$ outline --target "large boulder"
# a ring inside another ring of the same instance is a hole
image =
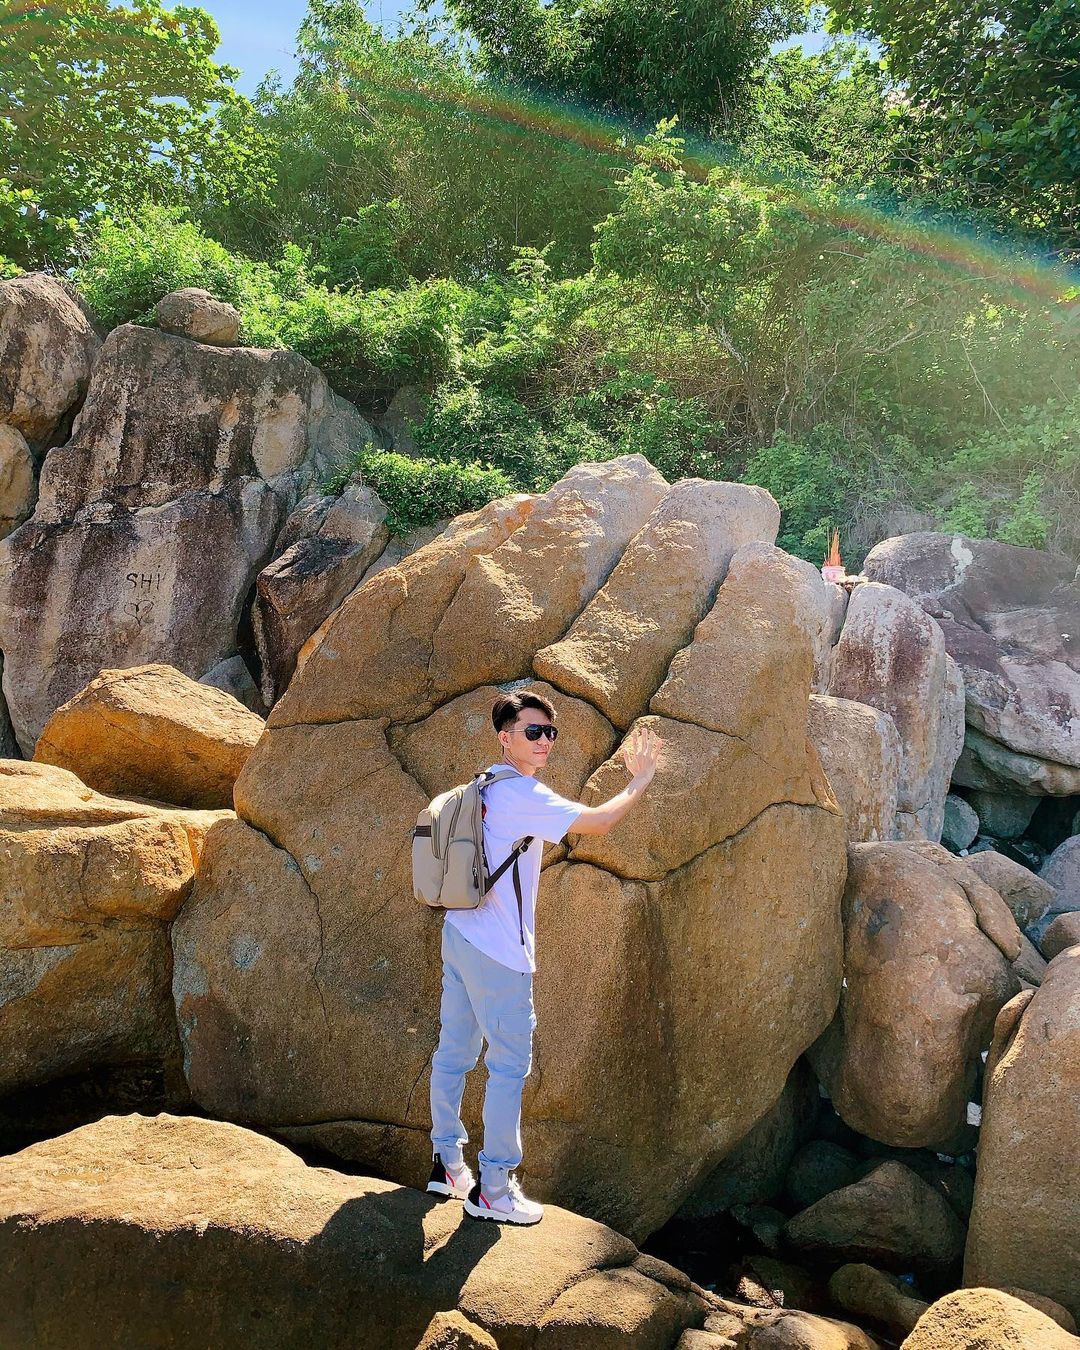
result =
[[[263,700],[270,708],[291,681],[299,652],[309,637],[356,586],[372,563],[380,557],[389,539],[385,506],[370,487],[350,483],[339,497],[325,495],[304,499],[290,518],[278,540],[279,555],[259,574],[251,618],[261,664]]]
[[[903,753],[898,790],[898,837],[940,840],[947,790],[963,737],[963,695],[958,670],[949,660],[940,627],[921,608],[895,587],[865,583],[855,588],[848,605],[845,622],[833,658],[829,694],[875,707],[891,716],[899,732]]]
[[[1018,1286],[1055,1299],[1080,1318],[1080,1150],[1076,1149],[1080,1132],[1080,947],[1071,947],[1049,964],[1040,989],[1021,993],[1000,1012],[986,1069],[974,1202],[965,1261],[964,1282],[969,1285]]]
[[[917,601],[941,626],[947,649],[961,667],[965,690],[968,733],[955,781],[983,791],[1064,794],[1080,792],[1080,598],[1075,561],[1043,551],[942,533],[919,533],[888,540],[873,548],[863,565],[867,576],[900,589]]]
[[[1080,1340],[1063,1329],[1049,1317],[1016,1297],[999,1289],[982,1287],[956,1290],[932,1304],[903,1343],[902,1350],[984,1350],[1076,1350],[1080,1350]]]
[[[173,811],[99,795],[62,768],[0,760],[0,1059],[0,1094],[111,1066],[131,1064],[169,1065],[180,1058],[170,984],[172,962],[167,927],[191,890],[195,869],[209,830],[232,812]]]
[[[87,1308],[93,1308],[92,1344],[104,1350],[174,1345],[178,1332],[189,1346],[253,1345],[278,1350],[304,1345],[377,1347],[392,1350],[469,1345],[469,1341],[438,1339],[439,1315],[456,1310],[458,1329],[476,1327],[480,1345],[512,1350],[591,1350],[631,1344],[644,1350],[670,1350],[685,1327],[700,1327],[718,1302],[669,1265],[641,1254],[628,1239],[588,1219],[551,1207],[540,1226],[525,1230],[471,1222],[458,1205],[389,1182],[306,1165],[285,1146],[234,1125],[190,1116],[113,1115],[0,1159],[0,1288],[5,1350],[80,1350],[87,1345]]]
[[[428,1068],[439,1030],[439,921],[411,897],[409,827],[427,800],[495,755],[489,715],[495,685],[531,676],[530,634],[555,643],[604,583],[655,506],[656,475],[641,459],[631,457],[574,470],[542,497],[505,499],[455,522],[434,541],[360,585],[323,625],[235,786],[239,821],[213,835],[194,891],[174,927],[174,987],[193,1096],[217,1116],[267,1126],[292,1141],[316,1144],[401,1181],[420,1182],[429,1161]],[[549,853],[538,902],[537,1070],[526,1084],[523,1121],[527,1182],[534,1192],[643,1236],[664,1222],[778,1098],[795,1060],[832,1018],[840,983],[839,899],[845,868],[843,822],[805,733],[813,647],[775,565],[759,568],[760,594],[735,566],[693,635],[672,632],[668,675],[654,699],[631,710],[661,727],[668,743],[656,779],[631,824]],[[550,780],[561,792],[596,801],[626,783],[613,726],[586,700],[555,691],[563,729]],[[464,1116],[478,1142],[480,1083],[467,1087]]]
[[[72,287],[57,278],[37,272],[0,282],[0,422],[20,432],[36,457],[63,436],[87,389],[91,370],[101,344],[90,316]]]
[[[899,1272],[915,1271],[943,1277],[958,1263],[964,1248],[964,1226],[939,1192],[901,1162],[885,1161],[859,1181],[831,1193],[790,1220],[784,1230],[787,1241],[800,1252],[824,1260],[866,1263]]]
[[[331,393],[322,374],[292,351],[211,347],[155,330],[126,325],[112,331],[101,350],[72,440],[50,451],[42,468],[35,514],[0,543],[0,647],[5,653],[4,688],[19,745],[29,755],[49,714],[101,671],[163,661],[195,679],[238,650],[238,628],[254,579],[269,559],[284,516],[319,473],[372,433],[357,413]]]
[[[854,1129],[892,1146],[947,1148],[961,1137],[983,1049],[989,1044],[996,1013],[1020,987],[1010,964],[1021,954],[1020,932],[1002,898],[943,848],[924,841],[858,844],[850,849],[847,888],[844,895],[845,983],[836,1020],[812,1052],[812,1060],[840,1115]]]
[[[50,716],[35,749],[34,760],[72,771],[88,786],[104,793],[138,796],[176,805],[204,808],[232,808],[233,784],[263,731],[264,721],[227,693],[189,678],[168,665],[146,665],[125,670],[104,672]]]
[[[899,784],[904,751],[895,723],[889,714],[867,704],[821,694],[813,694],[809,706],[809,734],[818,751],[827,779],[845,815],[849,843],[856,843],[892,840],[896,837]]]

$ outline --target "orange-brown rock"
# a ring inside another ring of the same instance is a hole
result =
[[[844,903],[845,983],[836,1020],[811,1056],[842,1118],[855,1129],[885,1143],[904,1147],[945,1146],[962,1132],[982,1050],[988,1045],[996,1013],[1020,985],[1010,965],[1020,951],[1019,933],[1003,901],[945,849],[925,842],[890,842],[852,845]]]
[[[481,683],[495,683],[528,676],[535,652],[561,636],[602,586],[653,509],[669,492],[666,482],[643,457],[632,454],[600,465],[577,465],[538,501],[526,524],[490,553],[476,555],[468,564],[464,578],[433,635],[430,677],[439,701]],[[580,691],[553,680],[571,694]]]
[[[0,1068],[0,1093],[108,1066],[167,1063],[179,1054],[170,988],[171,960],[167,926],[191,889],[196,864],[208,832],[231,812],[172,811],[98,795],[64,769],[18,761],[0,761]]]
[[[964,1244],[964,1225],[938,1191],[902,1163],[888,1160],[854,1183],[829,1194],[790,1220],[784,1230],[786,1241],[799,1252],[824,1260],[869,1263],[899,1272],[914,1270],[942,1276],[958,1263]]]
[[[1080,1350],[1080,1339],[1066,1332],[1047,1316],[1020,1300],[996,1288],[977,1287],[957,1290],[933,1303],[903,1343],[902,1350],[974,1350],[975,1346],[995,1350],[1000,1347],[1018,1350]]]
[[[471,1343],[432,1339],[447,1323],[503,1350],[604,1350],[621,1345],[668,1350],[687,1326],[701,1326],[716,1300],[605,1226],[552,1206],[530,1231],[470,1222],[456,1204],[382,1180],[308,1166],[284,1146],[230,1123],[163,1114],[112,1116],[0,1159],[0,1288],[5,1350],[83,1350],[90,1334],[96,1350],[166,1346],[181,1326],[185,1345],[258,1345],[266,1350],[307,1345],[352,1345],[401,1350]]]
[[[882,841],[895,838],[899,778],[903,752],[897,728],[890,715],[868,705],[816,693],[810,698],[808,732],[821,758],[823,770],[845,816],[848,840],[852,843]]]
[[[411,720],[434,709],[429,668],[433,658],[432,638],[439,621],[462,584],[471,559],[491,553],[529,518],[535,499],[522,495],[497,500],[476,512],[458,518],[442,534],[397,565],[383,569],[354,591],[309,640],[310,653],[300,652],[297,675],[269,716],[270,727],[382,717]]]
[[[706,612],[735,552],[755,539],[772,544],[779,526],[779,511],[773,498],[761,488],[689,478],[677,484],[664,496],[644,526],[628,546],[608,580],[560,640],[536,653],[533,667],[540,676],[568,692],[589,700],[619,728],[626,729],[662,682],[674,652],[683,647]]]
[[[965,1261],[966,1285],[1017,1286],[1057,1300],[1075,1317],[1080,1316],[1080,1230],[1075,1219],[1080,1206],[1080,1066],[1080,947],[1066,950],[1048,965],[1041,988],[1018,996],[1000,1012],[986,1069],[975,1194]]]
[[[574,472],[538,499],[509,499],[454,523],[430,544],[362,584],[317,633],[234,789],[240,821],[212,840],[191,898],[174,926],[175,990],[189,1082],[198,1103],[219,1116],[255,1123],[414,1185],[430,1165],[428,1067],[438,1037],[440,920],[411,896],[409,827],[428,798],[499,755],[489,719],[495,677],[531,664],[529,614],[568,626],[620,557],[652,472],[632,458]],[[842,819],[805,733],[813,648],[781,560],[753,564],[779,609],[713,631],[711,651],[723,669],[740,669],[745,686],[725,709],[724,732],[675,712],[665,753],[682,771],[658,775],[637,812],[637,832],[612,833],[602,860],[557,862],[542,875],[538,911],[536,1070],[524,1089],[524,1179],[538,1197],[565,1203],[641,1238],[667,1218],[776,1100],[795,1061],[833,1016],[840,980],[839,900],[845,865]],[[585,700],[554,694],[562,731],[550,779],[565,792],[589,797],[599,778],[625,785],[610,724]],[[478,1142],[481,1081],[474,1073],[465,1092],[464,1119]],[[746,767],[718,773],[728,754]],[[710,667],[706,694],[722,684]]]
[[[187,677],[171,666],[157,664],[103,672],[51,715],[35,748],[34,760],[70,770],[99,792],[137,796],[182,806],[230,809],[235,780],[263,731],[264,721],[227,693]]]

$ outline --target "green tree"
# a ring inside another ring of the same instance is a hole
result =
[[[798,45],[774,53],[756,74],[750,98],[738,129],[738,157],[740,166],[763,173],[849,189],[895,182],[906,141],[906,109],[891,98],[886,74],[876,56],[851,41],[833,41],[820,53],[806,54]]]
[[[461,31],[476,43],[476,62],[485,73],[507,84],[578,104],[596,112],[650,124],[675,114],[690,131],[709,135],[727,127],[746,96],[753,71],[765,60],[772,44],[796,32],[806,14],[805,0],[550,0],[445,0],[444,8]]]
[[[936,134],[926,148],[923,170],[928,186],[957,203],[992,209],[1011,224],[1049,231],[1067,250],[1080,250],[1080,3],[1076,0],[834,0],[832,25],[872,34],[881,41],[891,74],[905,83],[908,102]]]
[[[259,178],[259,146],[247,116],[247,105],[230,84],[239,72],[211,60],[220,38],[213,20],[203,10],[183,5],[168,10],[157,0],[142,0],[130,7],[112,7],[107,0],[61,0],[47,5],[18,0],[0,2],[0,251],[24,266],[65,262],[76,233],[89,217],[101,209],[125,210],[144,200],[162,202],[186,200],[194,193],[224,197],[238,181]]]
[[[231,247],[258,257],[275,257],[290,239],[302,246],[333,284],[397,285],[404,277],[454,276],[466,279],[506,267],[520,246],[542,247],[554,239],[551,261],[561,271],[588,264],[592,227],[612,205],[612,154],[570,142],[539,118],[509,115],[499,91],[467,70],[453,44],[438,40],[424,27],[391,39],[366,20],[360,0],[312,0],[298,35],[299,71],[291,88],[267,80],[254,97],[261,128],[272,147],[276,186],[268,201],[236,199],[223,209],[212,204],[201,216],[206,229]]]

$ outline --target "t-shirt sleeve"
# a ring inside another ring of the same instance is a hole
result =
[[[529,797],[527,810],[523,813],[521,835],[533,835],[549,843],[558,843],[573,826],[584,808],[584,804],[564,798],[545,785],[534,781]]]

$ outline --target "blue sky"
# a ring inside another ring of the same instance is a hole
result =
[[[239,67],[242,73],[238,85],[242,92],[250,94],[267,71],[276,67],[287,80],[295,72],[295,63],[292,53],[295,34],[306,10],[306,0],[201,0],[201,6],[213,16],[221,32],[221,43],[217,55],[218,60]],[[381,23],[391,32],[396,30],[399,13],[412,6],[393,0],[369,0],[367,12],[370,19]]]
[[[295,35],[306,9],[306,0],[201,0],[201,7],[211,13],[218,25],[222,41],[217,54],[217,60],[238,67],[242,73],[238,85],[242,92],[251,94],[264,74],[276,68],[287,81],[294,74],[296,64],[292,54]],[[391,32],[396,31],[399,15],[412,7],[411,0],[368,0],[367,11],[369,18]],[[822,34],[808,34],[801,41],[808,50],[818,50],[824,40]]]

